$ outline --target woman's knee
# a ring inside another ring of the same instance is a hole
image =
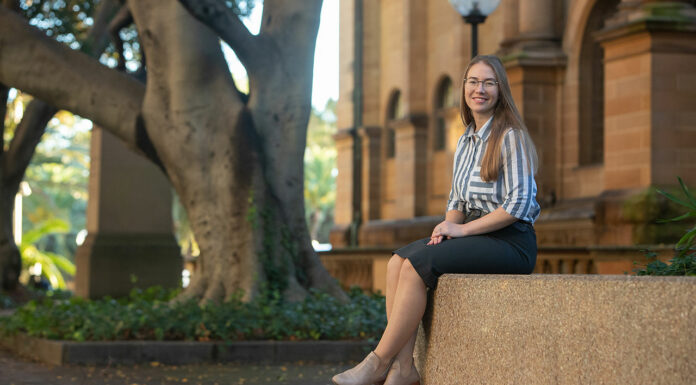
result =
[[[413,279],[421,279],[420,276],[409,260],[405,260],[401,266],[400,273],[400,279],[404,278]]]
[[[393,254],[391,258],[388,262],[387,268],[388,272],[398,273],[401,269],[402,264],[403,264],[406,259],[401,257],[397,254]]]

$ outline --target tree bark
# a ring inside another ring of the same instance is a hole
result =
[[[71,68],[80,67],[79,73],[91,73],[77,85],[32,70],[31,74],[51,83],[48,87],[29,80],[0,54],[0,81],[37,91],[51,103],[59,92],[72,99],[60,106],[80,113],[133,145],[134,127],[141,127],[146,130],[162,166],[184,205],[201,252],[191,284],[182,296],[210,300],[222,300],[243,291],[247,300],[265,289],[277,290],[290,300],[303,299],[309,288],[319,288],[341,298],[346,296],[320,262],[312,247],[304,215],[303,178],[303,157],[310,106],[314,44],[318,28],[321,0],[296,2],[265,0],[262,31],[258,37],[242,36],[228,38],[246,46],[247,71],[250,77],[250,98],[242,101],[231,77],[220,47],[218,34],[193,17],[177,0],[137,0],[129,3],[148,62],[148,77],[144,95],[137,85],[129,84],[118,74],[46,41],[0,12],[0,52],[6,52],[5,45],[13,46],[8,50],[25,58],[40,56],[71,77]],[[23,39],[22,44],[1,40],[11,32],[14,38]],[[118,118],[99,110],[106,105],[117,111]],[[263,41],[263,50],[248,47]],[[95,88],[103,89],[108,95],[95,95]],[[36,46],[31,50],[26,48],[27,43]]]

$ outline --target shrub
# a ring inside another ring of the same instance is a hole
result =
[[[646,251],[646,257],[651,261],[642,269],[634,269],[637,275],[656,275],[660,276],[675,275],[683,275],[696,276],[696,250],[694,247],[694,241],[696,237],[696,225],[692,225],[676,244],[676,256],[667,263],[658,260],[656,252]],[[662,190],[658,190],[659,193],[674,202],[687,209],[686,213],[675,218],[658,221],[662,223],[680,221],[692,218],[696,218],[696,198],[689,190],[681,178],[677,178],[684,194],[685,198],[679,198]]]
[[[0,309],[14,308],[15,306],[14,300],[9,296],[1,292],[0,293]]]
[[[342,303],[330,295],[314,290],[304,301],[295,303],[283,301],[279,295],[263,296],[257,300],[247,303],[241,301],[239,296],[223,303],[208,303],[201,305],[192,300],[177,302],[171,301],[179,292],[155,287],[145,290],[133,290],[128,298],[120,299],[107,298],[91,301],[79,298],[61,299],[46,299],[30,302],[0,323],[0,333],[12,335],[21,332],[36,337],[53,339],[83,341],[128,340],[196,340],[200,341],[219,340],[227,341],[268,339],[275,340],[302,340],[375,339],[380,336],[386,324],[385,303],[383,296],[367,295],[356,289],[350,290],[348,303]]]

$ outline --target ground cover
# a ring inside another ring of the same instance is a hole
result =
[[[386,324],[384,296],[368,295],[357,289],[349,291],[349,301],[344,303],[325,293],[314,291],[302,302],[286,302],[279,294],[263,296],[249,303],[241,302],[241,294],[223,303],[208,302],[202,305],[195,301],[173,301],[178,292],[157,287],[144,290],[134,289],[128,297],[120,299],[109,298],[90,300],[62,295],[31,301],[18,309],[12,316],[0,318],[0,334],[11,335],[20,333],[39,338],[80,341],[145,340],[233,341],[246,340],[344,340],[348,339],[375,340],[380,336]]]

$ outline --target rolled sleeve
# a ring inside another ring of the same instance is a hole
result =
[[[445,211],[458,210],[459,210],[459,200],[453,198],[453,193],[451,190],[450,195],[450,197],[447,203],[447,210]]]
[[[533,176],[525,150],[523,134],[519,130],[511,129],[504,136],[502,147],[503,165],[503,176],[505,187],[507,193],[502,206],[507,213],[519,219],[527,220],[529,216],[535,194]]]

